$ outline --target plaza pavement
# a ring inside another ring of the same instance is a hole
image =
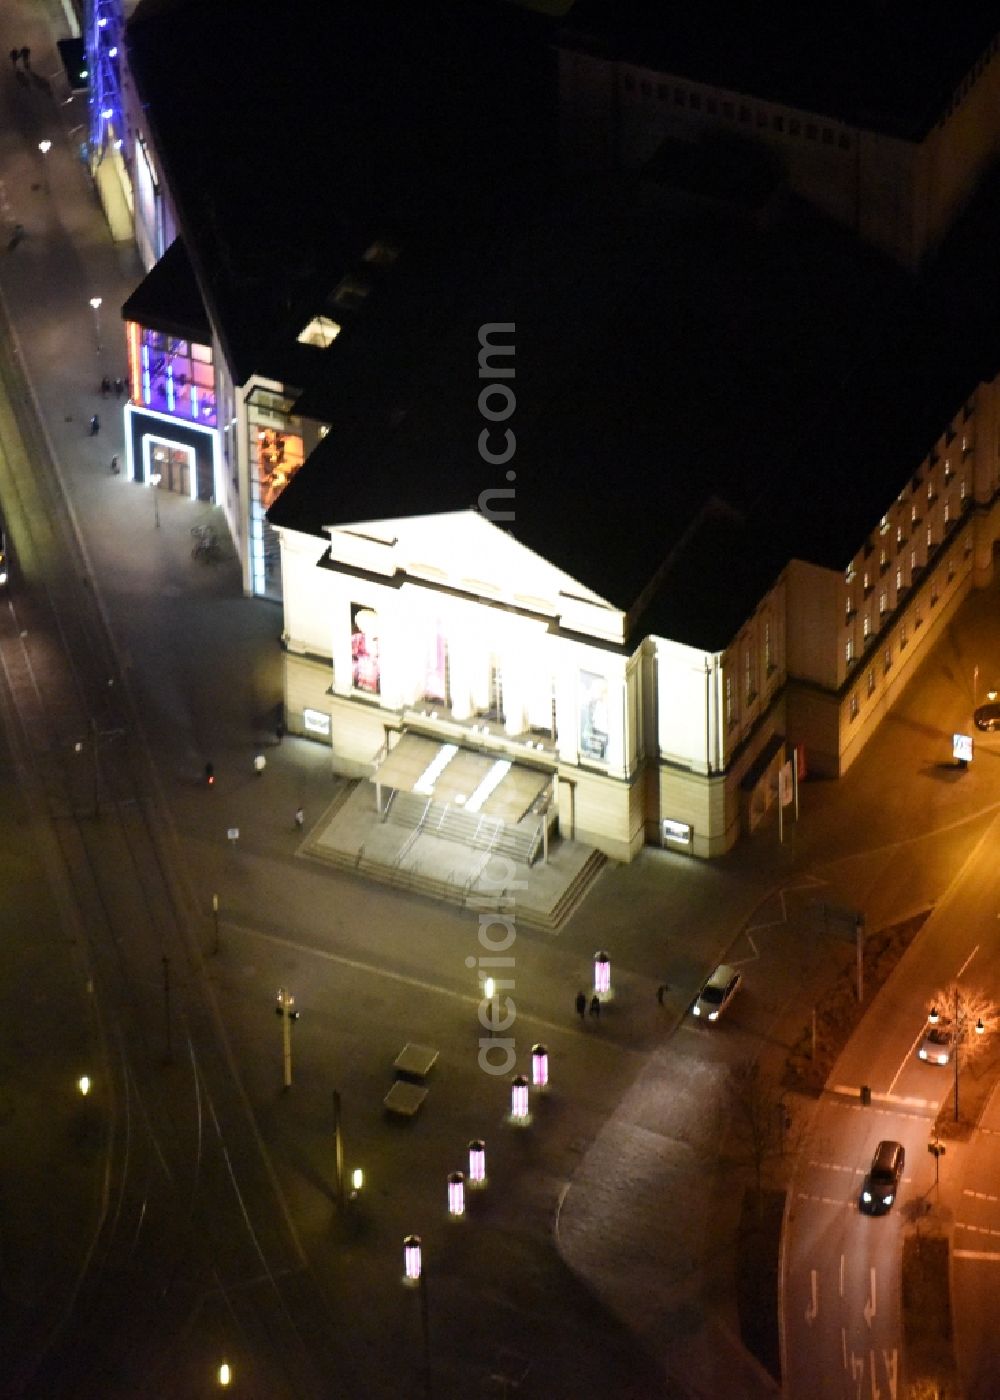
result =
[[[371,1240],[393,1252],[391,1281],[404,1224],[441,1189],[445,1128],[502,1121],[495,1088],[465,1073],[431,1091],[448,1111],[413,1125],[405,1172],[393,1165],[375,1099],[393,1046],[415,1031],[459,1058],[463,1016],[474,1029],[473,974],[466,969],[468,921],[423,899],[379,890],[303,859],[292,813],[302,804],[312,832],[339,795],[324,748],[298,740],[273,741],[280,697],[280,609],[241,597],[234,561],[210,569],[190,559],[190,528],[219,512],[162,494],[157,527],[149,492],[110,475],[107,462],[125,449],[114,404],[99,399],[99,379],[125,370],[116,312],[141,275],[134,252],[113,246],[69,129],[74,110],[15,87],[9,72],[7,101],[15,117],[0,146],[10,219],[26,226],[24,243],[0,257],[0,283],[59,471],[152,749],[186,866],[181,874],[204,931],[206,961],[263,1126],[305,1237],[334,1291],[347,1289],[332,1255],[340,1248],[373,1277],[371,1334],[353,1360],[361,1377],[371,1336],[394,1321],[396,1304],[381,1301]],[[829,903],[864,909],[872,928],[934,900],[957,871],[979,825],[1000,800],[1000,770],[989,754],[960,776],[948,767],[951,729],[968,726],[973,665],[1000,670],[995,591],[975,597],[858,764],[841,783],[806,782],[800,822],[781,849],[771,822],[724,860],[705,866],[651,850],[630,868],[610,867],[558,940],[525,937],[518,1008],[530,1036],[546,1037],[566,1087],[551,1100],[552,1138],[523,1147],[504,1139],[499,1156],[536,1207],[524,1210],[540,1239],[551,1229],[591,1303],[577,1299],[581,1317],[607,1334],[611,1369],[592,1373],[594,1393],[647,1395],[658,1371],[657,1393],[763,1396],[774,1386],[737,1343],[729,1251],[736,1193],[713,1177],[714,1124],[692,1133],[700,1108],[721,1093],[726,1058],[705,1042],[688,1054],[678,1038],[687,1002],[708,966],[731,948],[752,959],[746,936],[772,892],[810,872]],[[330,1054],[351,1066],[354,1143],[378,1161],[394,1194],[372,1199],[366,1232],[346,1241],[333,1232],[321,1150],[329,1080],[317,1063]],[[272,1060],[257,1054],[259,1020],[246,999],[293,971],[305,1005],[320,962],[336,960],[364,1025],[349,1030],[315,1003],[297,1031],[302,1069],[293,1104],[274,1093]],[[483,1360],[516,1371],[518,1327],[536,1352],[546,1334],[510,1296],[527,1285],[498,1239],[513,1228],[513,1203],[489,1206],[498,1283],[486,1291],[512,1331],[509,1346],[483,1330]],[[802,1021],[798,930],[767,919],[775,980],[758,1016],[772,1048],[797,1032]],[[597,945],[614,949],[617,1001],[600,1028],[576,1026],[571,1003]],[[0,21],[0,43],[30,42],[39,68],[56,71],[55,50],[34,6],[19,0]],[[440,1248],[461,1260],[439,1288],[459,1294],[462,1267],[476,1268],[476,1247],[451,1236]],[[655,1365],[613,1382],[630,1351],[624,1327],[640,1336]],[[572,1292],[573,1284],[523,1240],[519,1246],[547,1285]],[[211,956],[211,893],[222,898],[222,949]],[[34,153],[42,134],[54,140],[45,190]],[[103,297],[102,358],[88,300]],[[208,758],[217,766],[217,791],[206,794],[200,776]],[[567,1394],[588,1393],[565,1356]],[[378,1042],[377,1070],[361,1054],[366,1042]],[[93,412],[103,416],[100,436],[87,436]],[[670,984],[665,1008],[655,1005],[655,988]],[[258,751],[268,758],[262,777],[252,771]],[[811,974],[820,981],[828,968],[822,953]],[[616,1330],[598,1304],[622,1320]]]

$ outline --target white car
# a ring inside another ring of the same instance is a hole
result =
[[[735,967],[723,964],[716,969],[706,983],[692,1005],[691,1011],[694,1016],[714,1023],[730,1003],[741,982],[741,975]]]
[[[920,1043],[917,1053],[919,1059],[931,1064],[947,1065],[951,1059],[952,1049],[952,1037],[950,1031],[940,1026],[934,1025],[928,1027],[926,1032]]]

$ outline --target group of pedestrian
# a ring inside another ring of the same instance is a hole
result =
[[[121,398],[125,387],[125,381],[120,377],[116,377],[113,382],[108,375],[104,375],[101,380],[100,385],[101,396],[106,399],[109,398],[113,388],[116,398]]]
[[[576,999],[576,1011],[582,1022],[586,1013],[588,1004],[586,994],[582,990],[578,992]],[[592,1018],[599,1019],[601,1007],[599,995],[595,993],[591,998],[589,1004],[589,1012]]]
[[[586,995],[582,990],[577,993],[575,1001],[575,1008],[582,1022],[587,1014],[588,1006],[588,1000]],[[599,1019],[601,1010],[600,996],[595,992],[589,1000],[589,1013],[592,1018]],[[669,991],[669,985],[664,982],[657,987],[657,1001],[659,1006],[663,1007],[665,994]]]
[[[16,70],[19,60],[22,63],[25,70],[31,72],[31,51],[29,47],[25,46],[20,48],[11,48],[10,55],[12,65]]]

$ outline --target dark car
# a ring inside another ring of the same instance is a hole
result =
[[[974,723],[979,730],[991,731],[1000,729],[1000,702],[994,702],[985,704],[977,708],[974,713]]]
[[[884,1139],[877,1146],[870,1169],[864,1180],[859,1202],[859,1207],[862,1212],[873,1214],[885,1213],[890,1209],[896,1197],[905,1162],[905,1151],[900,1143]]]

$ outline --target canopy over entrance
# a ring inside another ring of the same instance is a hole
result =
[[[501,753],[488,753],[406,731],[386,756],[373,776],[377,784],[430,799],[437,806],[449,806],[472,815],[484,815],[512,826],[525,817],[550,784],[554,772],[525,764]]]

